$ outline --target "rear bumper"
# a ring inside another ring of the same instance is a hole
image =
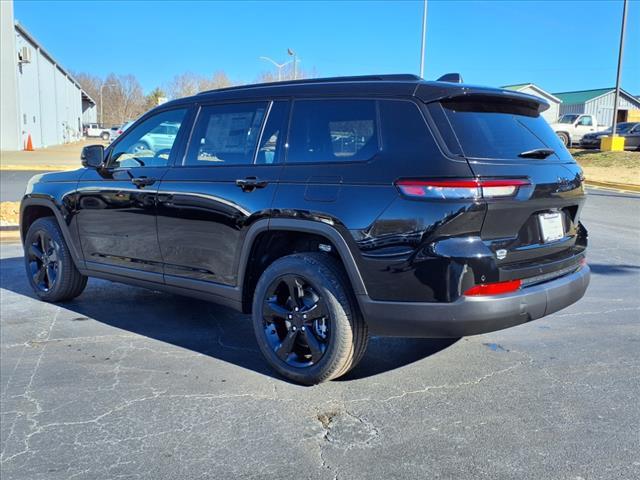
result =
[[[558,311],[576,302],[584,295],[590,280],[590,268],[586,265],[574,272],[554,280],[525,288],[515,293],[493,296],[462,297],[453,303],[431,303],[375,301],[365,296],[360,298],[360,305],[372,335],[408,337],[447,338],[456,338],[499,330],[537,319]]]

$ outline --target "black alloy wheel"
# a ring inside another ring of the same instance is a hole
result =
[[[331,320],[328,308],[325,301],[314,287],[306,279],[290,274],[278,278],[272,282],[268,289],[268,293],[263,303],[263,317],[264,333],[268,343],[279,358],[290,366],[299,368],[312,366],[321,360],[327,349],[331,333]]]
[[[58,278],[60,267],[60,262],[59,253],[60,247],[45,230],[39,230],[31,240],[27,248],[27,256],[29,268],[33,283],[36,288],[44,292],[48,292],[53,289]]]
[[[30,226],[24,238],[24,260],[29,282],[34,292],[40,299],[51,302],[65,301],[76,297],[82,293],[87,283],[87,277],[77,269],[58,223],[54,217],[43,217],[34,221]]]
[[[268,266],[260,277],[255,288],[252,309],[253,324],[258,346],[270,366],[282,376],[294,382],[307,385],[313,385],[342,376],[358,364],[366,349],[368,338],[367,325],[361,315],[346,272],[338,259],[324,253],[314,252],[303,252],[281,257]]]

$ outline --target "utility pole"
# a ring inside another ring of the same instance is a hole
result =
[[[421,44],[420,65],[420,77],[424,78],[424,72],[425,50],[426,37],[427,15],[427,0],[424,0],[423,7],[422,30]]]
[[[619,51],[616,82],[614,106],[611,137],[615,137],[616,135],[618,105],[620,90],[620,86],[624,46],[625,32],[626,28],[627,8],[628,0],[623,0],[623,10],[621,30]]]
[[[102,84],[100,87],[100,127],[103,127],[103,91],[104,87],[107,87],[116,86],[116,84]]]

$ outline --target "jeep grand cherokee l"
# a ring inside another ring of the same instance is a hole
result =
[[[369,335],[454,338],[502,329],[551,314],[579,300],[588,286],[590,271],[584,260],[588,234],[579,221],[585,198],[582,171],[539,113],[549,107],[539,98],[511,91],[446,82],[427,82],[408,74],[297,81],[227,88],[169,102],[148,112],[109,146],[87,146],[82,153],[83,169],[40,175],[30,181],[20,209],[27,277],[39,298],[56,303],[79,296],[91,276],[215,301],[252,315],[257,342],[268,363],[284,377],[308,385],[339,377],[354,367],[363,356]],[[173,135],[169,142],[139,144],[160,127]]]

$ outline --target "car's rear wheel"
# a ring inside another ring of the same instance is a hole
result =
[[[562,132],[558,132],[557,135],[562,142],[565,147],[569,147],[570,145],[570,139],[568,135],[566,133]]]
[[[87,278],[78,271],[74,263],[61,231],[54,217],[43,217],[35,221],[30,227],[25,237],[24,250],[25,265],[29,283],[36,294],[40,299],[51,302],[58,302],[72,299],[81,294],[86,286]]]
[[[111,135],[107,132],[104,132],[101,134],[101,138],[106,141],[107,140],[109,140],[110,136]]]
[[[324,382],[342,375],[355,366],[365,352],[368,335],[367,327],[358,310],[347,278],[340,264],[328,255],[319,253],[306,253],[287,256],[277,260],[264,271],[256,287],[253,304],[253,325],[259,347],[270,365],[283,376],[295,382],[309,385]]]

